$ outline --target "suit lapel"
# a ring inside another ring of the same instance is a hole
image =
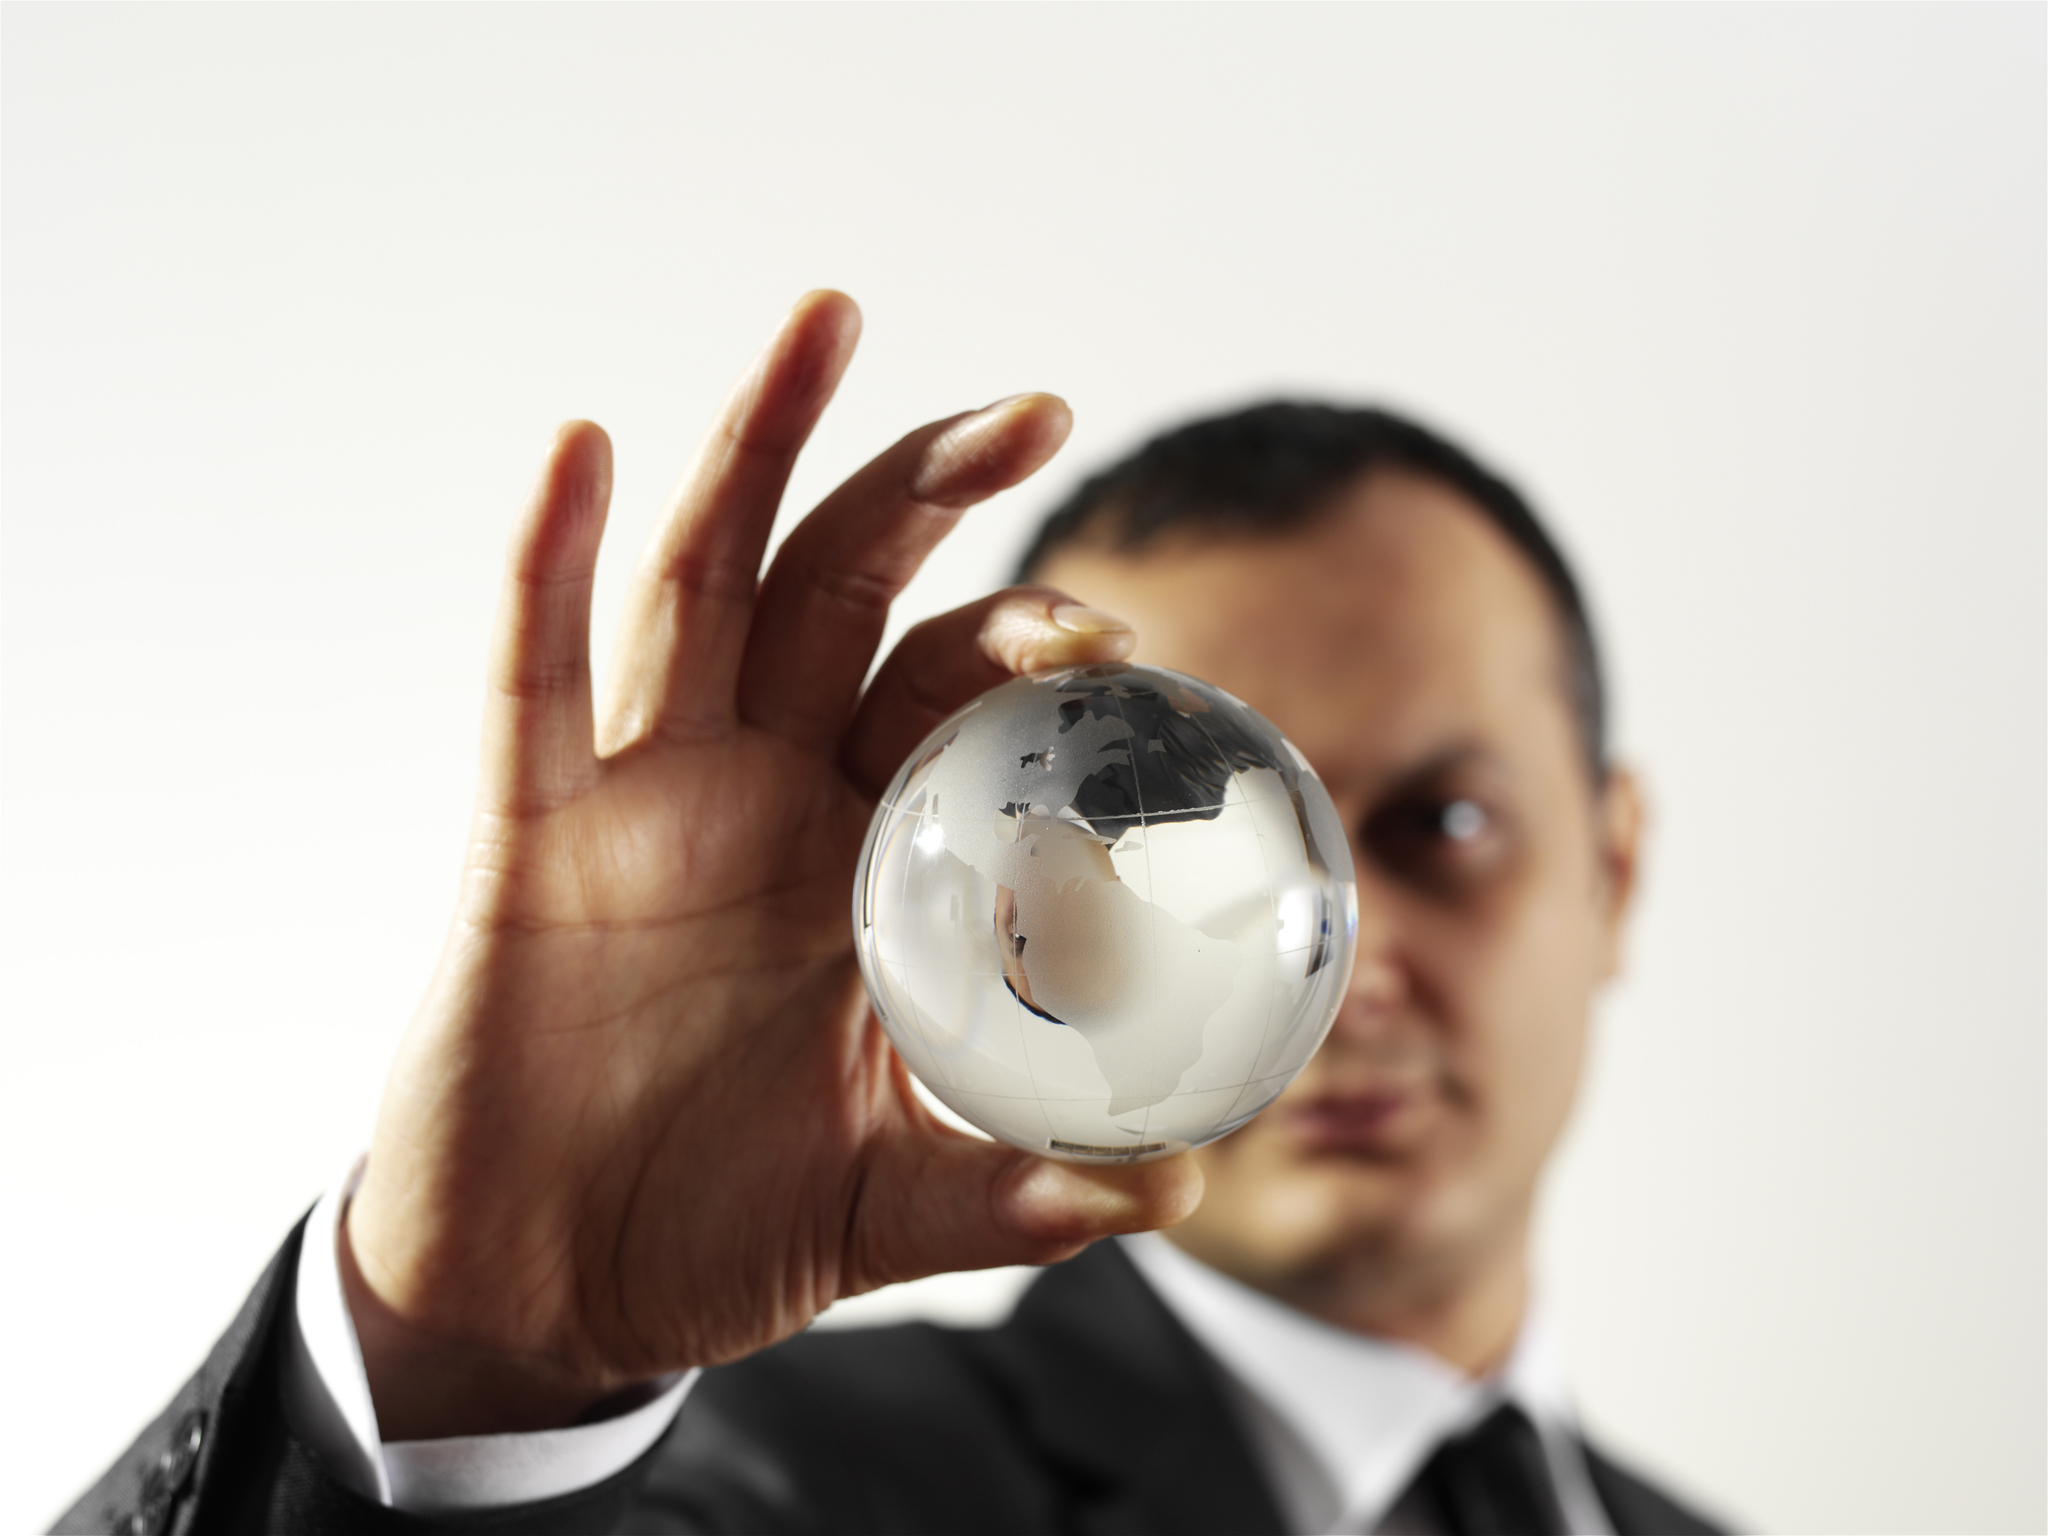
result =
[[[1217,1366],[1144,1281],[1116,1243],[1107,1240],[1042,1273],[1005,1326],[980,1337],[985,1370],[1012,1405],[1020,1429],[1064,1486],[1072,1530],[1080,1536],[1283,1536],[1283,1521],[1224,1392]],[[1593,1485],[1620,1536],[1721,1536],[1723,1528],[1680,1504],[1589,1446],[1583,1446]]]
[[[1587,1442],[1580,1441],[1592,1483],[1619,1536],[1722,1536],[1725,1528],[1677,1501],[1615,1462]]]
[[[1114,1242],[1103,1242],[1045,1273],[1026,1294],[1010,1322],[987,1337],[990,1368],[1009,1385],[1023,1429],[1066,1482],[1077,1531],[1128,1536],[1140,1532],[1282,1536],[1282,1521],[1220,1386],[1213,1363],[1146,1284]]]

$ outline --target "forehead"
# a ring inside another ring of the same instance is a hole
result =
[[[1061,551],[1046,564],[1042,579],[1130,620],[1139,632],[1137,659],[1198,675],[1245,698],[1295,740],[1327,780],[1377,777],[1443,752],[1474,750],[1510,756],[1573,746],[1559,626],[1549,595],[1525,558],[1460,492],[1433,479],[1401,472],[1374,472],[1307,527],[1278,537],[1183,538],[1127,554],[1085,547]]]

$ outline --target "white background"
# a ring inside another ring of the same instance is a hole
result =
[[[621,468],[600,629],[668,481],[723,387],[801,289],[841,285],[866,305],[868,342],[794,489],[801,504],[916,421],[1029,387],[1065,392],[1080,427],[1044,481],[976,514],[910,593],[913,613],[951,605],[995,583],[1037,508],[1140,432],[1281,388],[1395,403],[1463,435],[1524,482],[1585,568],[1616,664],[1621,740],[1652,785],[1655,843],[1629,979],[1612,994],[1582,1116],[1554,1179],[1542,1246],[1588,1417],[1622,1451],[1745,1523],[1801,1532],[2044,1528],[2044,10],[2000,8],[13,8],[4,15],[4,825],[0,1528],[49,1519],[194,1367],[289,1224],[364,1142],[384,1064],[427,975],[451,901],[474,754],[483,643],[506,526],[552,424],[586,414],[614,431]]]

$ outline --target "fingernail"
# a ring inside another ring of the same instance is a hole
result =
[[[1011,429],[1010,418],[1020,410],[1036,409],[1051,397],[1029,392],[1001,399],[960,419],[925,448],[922,464],[909,487],[913,495],[944,504],[960,492],[955,480],[965,471],[970,471],[992,442]],[[989,493],[986,487],[968,498],[975,501]]]
[[[928,452],[938,457],[957,456],[978,438],[986,433],[1023,402],[1035,398],[1030,392],[1006,397],[971,413],[960,420],[930,446]]]
[[[995,424],[1021,404],[1036,397],[1030,391],[1003,398],[967,415],[956,423],[934,446],[953,445],[972,438]]]
[[[1079,634],[1128,633],[1133,628],[1128,622],[1114,615],[1098,609],[1076,604],[1067,604],[1052,608],[1050,616],[1055,625],[1067,631]]]

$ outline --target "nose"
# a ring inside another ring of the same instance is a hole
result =
[[[1354,962],[1348,988],[1333,1031],[1361,1038],[1384,1032],[1389,1022],[1400,1015],[1409,1001],[1410,982],[1399,944],[1398,899],[1358,849],[1354,848],[1358,914]]]

